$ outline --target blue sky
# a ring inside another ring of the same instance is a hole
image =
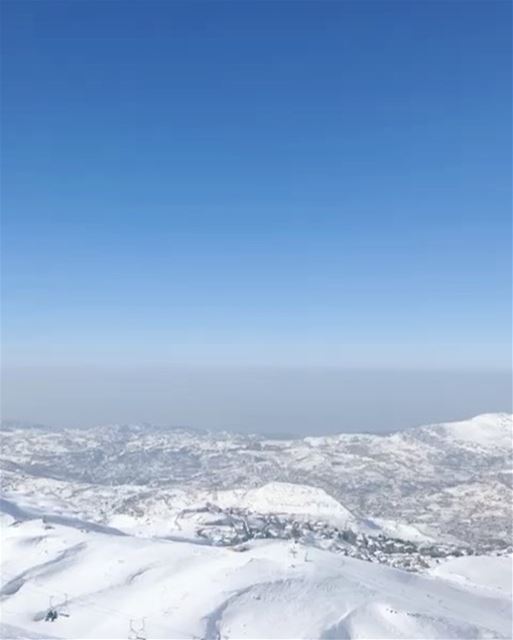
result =
[[[2,155],[3,349],[7,364],[273,366],[491,370],[511,367],[511,5],[507,2],[108,2],[3,1],[3,151]]]

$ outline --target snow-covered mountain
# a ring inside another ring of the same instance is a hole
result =
[[[280,540],[253,540],[241,549],[120,535],[96,530],[87,523],[51,524],[42,520],[2,516],[1,633],[3,638],[200,638],[204,640],[239,638],[430,638],[510,638],[511,624],[511,557],[494,558],[493,568],[479,557],[468,557],[442,564],[430,574],[418,575]]]
[[[272,482],[257,488],[222,491],[211,497],[211,501],[222,508],[233,508],[244,509],[248,511],[268,514],[291,515],[308,519],[318,519],[335,524],[343,528],[355,528],[359,526],[358,519],[346,508],[329,495],[322,489],[305,485],[280,482]]]
[[[116,426],[62,430],[39,426],[4,424],[1,435],[2,451],[0,634],[6,638],[197,638],[201,640],[239,638],[511,638],[512,417],[504,414],[480,416],[469,421],[422,427],[385,436],[359,434],[286,440],[145,426]]]
[[[512,504],[512,416],[492,413],[461,422],[420,427],[387,435],[351,434],[289,440],[271,440],[263,437],[144,426],[110,426],[87,429],[61,429],[4,424],[2,434],[2,490],[41,505],[47,500],[51,506],[104,523],[124,521],[125,525],[153,527],[153,533],[166,534],[182,511],[211,503],[223,508],[236,507],[262,512],[279,513],[349,523],[369,521],[396,537],[456,540],[482,551],[511,544]]]

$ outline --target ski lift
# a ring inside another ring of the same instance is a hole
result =
[[[59,615],[65,617],[70,617],[69,609],[69,605],[68,594],[66,593],[64,594],[65,598],[63,604],[59,606]]]
[[[49,609],[46,613],[45,620],[45,622],[55,622],[59,616],[58,612],[54,609]]]
[[[130,640],[146,640],[145,622],[145,618],[142,618],[141,624],[139,628],[135,628],[135,623],[133,619],[130,619],[130,622],[128,638]]]
[[[58,617],[58,612],[54,609],[49,609],[46,614],[46,615],[44,619],[46,622],[54,622]]]
[[[48,622],[53,622],[59,617],[70,617],[69,608],[69,602],[68,595],[66,592],[65,595],[64,602],[58,605],[54,605],[54,596],[49,596],[49,602],[47,611],[45,615],[44,620]]]
[[[53,602],[53,596],[49,596],[49,604],[47,612],[44,619],[47,622],[53,622],[57,619],[59,615],[57,609],[54,607]]]

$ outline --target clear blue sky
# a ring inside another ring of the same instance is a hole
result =
[[[266,2],[141,2],[3,1],[3,151],[2,155],[3,325],[4,358],[10,364],[167,364],[333,366],[392,368],[505,369],[511,361],[511,6],[509,2]]]

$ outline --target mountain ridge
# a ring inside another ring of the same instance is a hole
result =
[[[172,518],[182,508],[212,499],[212,491],[257,490],[265,484],[306,485],[321,490],[361,519],[378,518],[399,523],[442,536],[450,535],[466,543],[481,543],[492,540],[507,545],[511,540],[511,474],[506,474],[513,461],[511,442],[512,416],[502,413],[479,416],[467,421],[417,427],[387,435],[347,434],[290,440],[274,440],[237,434],[155,429],[149,426],[126,429],[118,426],[75,429],[6,428],[2,433],[1,467],[3,492],[35,493],[39,500],[45,495],[62,501],[75,512],[85,511],[91,519],[103,519],[109,513],[145,516],[153,500]]]

